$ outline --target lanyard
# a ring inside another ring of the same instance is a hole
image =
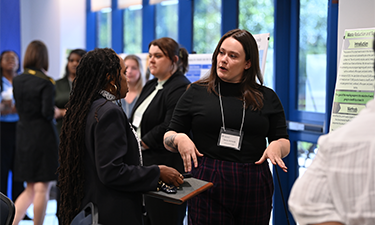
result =
[[[219,94],[219,98],[221,110],[222,120],[223,126],[224,132],[225,130],[225,124],[223,108],[222,100],[221,95],[220,83],[219,81],[218,88]],[[241,125],[240,130],[240,134],[241,136],[242,132],[245,116],[245,100],[243,100],[243,112]]]

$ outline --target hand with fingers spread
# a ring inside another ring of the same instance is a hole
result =
[[[262,164],[266,159],[270,159],[270,160],[273,165],[277,165],[285,172],[287,172],[287,168],[284,163],[282,159],[283,158],[287,156],[289,154],[290,144],[289,140],[281,138],[281,139],[271,142],[264,152],[262,156],[255,164]]]
[[[165,134],[164,139],[164,144],[167,149],[174,152],[178,151],[180,153],[182,160],[183,158],[185,172],[190,172],[192,168],[192,160],[195,168],[196,167],[198,166],[197,156],[200,157],[204,156],[198,150],[195,145],[192,141],[186,134],[182,133],[177,133],[173,131],[170,131]]]

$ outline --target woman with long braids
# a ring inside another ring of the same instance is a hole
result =
[[[80,49],[73,49],[69,54],[67,58],[68,61],[65,68],[65,72],[64,76],[60,79],[56,81],[55,109],[55,113],[56,127],[59,136],[60,134],[63,118],[65,114],[66,110],[65,106],[69,100],[70,94],[72,87],[72,83],[76,76],[76,69],[82,56],[86,53],[86,50]],[[58,218],[59,216],[58,211],[59,213],[60,197],[60,193],[59,189],[54,186],[51,189],[55,192],[55,196],[57,204],[56,214]]]
[[[91,50],[83,56],[77,68],[76,75],[63,123],[60,137],[59,158],[60,165],[58,169],[59,177],[59,186],[61,193],[60,218],[63,225],[70,224],[75,215],[91,201],[97,206],[99,215],[99,223],[104,225],[119,224],[142,224],[142,192],[156,190],[159,179],[167,183],[178,186],[183,183],[183,179],[178,171],[170,167],[159,165],[142,166],[139,142],[129,123],[127,118],[121,107],[120,100],[125,97],[128,90],[125,65],[124,60],[111,49],[106,48]]]

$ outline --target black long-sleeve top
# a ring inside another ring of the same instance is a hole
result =
[[[188,90],[183,95],[177,104],[170,124],[169,129],[178,132],[188,133],[192,130],[193,140],[198,150],[206,156],[215,159],[244,163],[254,162],[260,159],[267,145],[267,137],[269,143],[280,138],[288,138],[286,123],[283,107],[278,97],[274,91],[266,87],[262,86],[263,100],[264,105],[262,109],[257,111],[252,111],[249,106],[245,112],[245,116],[243,128],[244,135],[240,150],[236,150],[231,148],[217,146],[220,130],[223,125],[219,99],[218,95],[212,93],[208,93],[206,87],[198,84],[192,84]],[[231,129],[240,130],[243,113],[243,102],[240,97],[240,84],[227,83],[220,81],[225,127]]]

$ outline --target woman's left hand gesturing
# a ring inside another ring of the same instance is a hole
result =
[[[270,159],[271,163],[274,165],[279,165],[280,168],[285,172],[287,172],[287,168],[284,163],[282,159],[288,155],[290,150],[290,144],[289,140],[282,138],[275,141],[271,142],[264,152],[262,156],[255,164],[259,164],[263,163],[266,159]]]

